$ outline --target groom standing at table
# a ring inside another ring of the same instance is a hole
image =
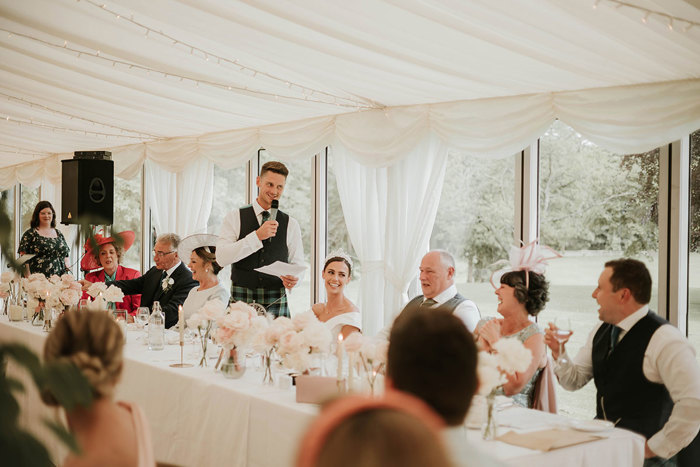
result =
[[[154,301],[159,301],[165,317],[165,327],[169,328],[178,323],[178,308],[184,301],[192,288],[196,286],[197,282],[193,280],[191,272],[182,262],[178,256],[177,249],[180,242],[180,237],[173,233],[167,233],[159,236],[156,241],[153,252],[155,265],[143,275],[135,279],[115,281],[113,285],[119,287],[125,295],[141,294],[141,306],[151,309]]]
[[[231,272],[232,285],[231,296],[232,301],[255,302],[265,307],[267,311],[275,316],[290,316],[285,288],[291,290],[298,282],[299,276],[285,275],[280,277],[259,273],[255,269],[279,261],[299,265],[304,264],[301,231],[297,221],[282,211],[277,211],[275,217],[271,216],[272,201],[280,199],[285,187],[288,169],[282,162],[270,161],[263,165],[255,181],[260,193],[253,204],[228,213],[223,222],[216,248],[217,262],[223,267],[232,263]]]
[[[700,372],[693,348],[679,330],[649,309],[652,281],[648,270],[642,262],[631,259],[618,259],[606,263],[593,295],[600,307],[598,313],[601,321],[590,334],[584,346],[572,361],[564,350],[555,367],[555,373],[564,389],[577,390],[593,378],[597,390],[596,405],[596,418],[615,422],[618,426],[638,433],[646,437],[644,466],[700,466]],[[555,359],[559,357],[559,344],[555,337],[556,328],[551,324],[544,338]]]

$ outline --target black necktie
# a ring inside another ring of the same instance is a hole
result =
[[[270,212],[268,211],[263,211],[262,214],[262,223],[269,220],[270,218]]]
[[[621,328],[615,325],[612,325],[610,333],[611,337],[609,353],[610,354],[618,343],[618,339],[621,331]]]

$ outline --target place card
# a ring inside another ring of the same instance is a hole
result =
[[[336,377],[329,377],[305,375],[300,375],[296,377],[296,402],[307,403],[320,404],[328,400],[341,394]]]
[[[518,446],[542,451],[546,452],[551,450],[597,440],[605,438],[600,436],[569,429],[562,429],[556,428],[546,430],[518,433],[511,431],[497,437],[496,440]]]

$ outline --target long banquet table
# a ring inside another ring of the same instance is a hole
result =
[[[117,389],[116,399],[136,402],[143,408],[150,423],[156,457],[159,461],[185,466],[293,466],[297,445],[307,426],[319,410],[316,405],[296,403],[294,390],[262,385],[262,372],[249,368],[241,380],[228,379],[211,368],[170,368],[170,364],[179,361],[179,345],[169,345],[162,351],[149,351],[141,339],[142,331],[129,331],[122,380]],[[477,430],[467,430],[466,437],[472,445],[514,466],[591,466],[600,467],[609,465],[634,466],[642,464],[644,445],[643,437],[625,430],[615,429],[602,433],[605,439],[547,452],[543,452],[514,446],[497,441],[483,442]],[[38,434],[49,448],[55,460],[60,460],[66,453],[65,449],[39,425],[40,416],[58,416],[58,411],[44,407],[33,389],[20,397],[22,423]],[[525,409],[511,408],[499,413],[499,421],[513,429],[538,429],[561,425],[565,417]],[[46,334],[39,328],[23,322],[15,323],[2,316],[0,320],[0,343],[21,342],[40,354]],[[185,349],[185,361],[194,362],[192,346]],[[15,365],[9,364],[8,373],[14,376],[20,373]]]

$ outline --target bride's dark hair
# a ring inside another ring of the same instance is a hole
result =
[[[347,259],[340,256],[334,256],[332,257],[327,259],[324,265],[323,271],[325,272],[326,269],[330,263],[337,262],[342,262],[346,264],[348,268],[349,272],[349,277],[352,273],[352,267],[350,263],[349,263]]]

